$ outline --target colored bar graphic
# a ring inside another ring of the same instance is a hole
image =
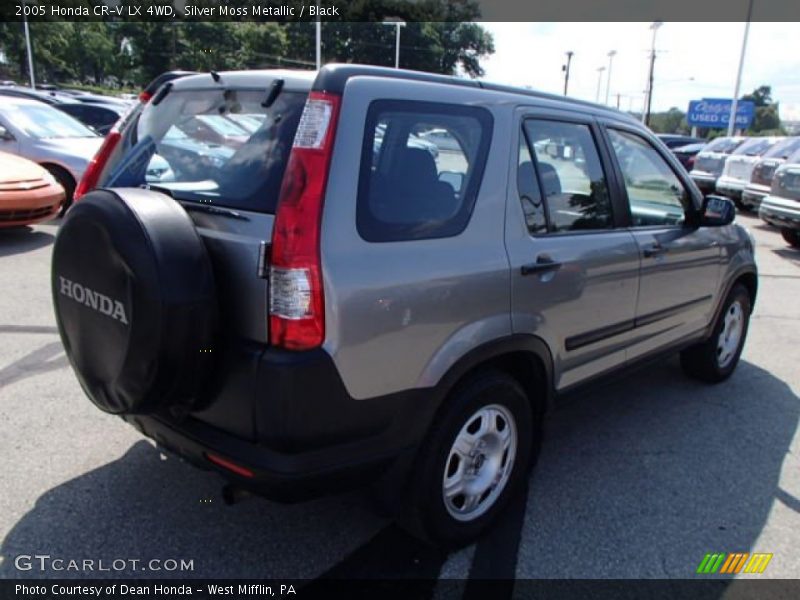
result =
[[[753,553],[753,554],[738,552],[740,553],[707,553],[698,566],[696,572],[698,574],[737,574],[743,571],[745,573],[763,573],[773,556],[773,553]]]

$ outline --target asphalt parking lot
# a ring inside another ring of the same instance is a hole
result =
[[[778,233],[751,216],[739,217],[756,235],[761,289],[741,365],[729,382],[712,388],[683,378],[676,359],[646,368],[631,376],[567,400],[548,419],[544,448],[526,496],[486,540],[449,556],[419,544],[375,514],[363,494],[355,493],[294,505],[281,505],[254,498],[228,508],[220,500],[221,479],[164,455],[121,420],[101,413],[85,398],[67,363],[56,331],[49,293],[49,262],[57,221],[16,231],[0,231],[0,488],[0,578],[103,575],[109,574],[17,570],[16,556],[44,554],[69,560],[160,559],[193,560],[193,572],[142,572],[133,568],[110,574],[137,576],[315,578],[324,575],[452,578],[485,577],[554,578],[690,578],[706,552],[767,552],[775,555],[762,577],[800,578],[800,438],[797,431],[800,414],[800,309],[800,252],[787,247]]]

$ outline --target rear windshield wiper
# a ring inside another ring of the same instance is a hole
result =
[[[249,221],[250,219],[244,215],[234,210],[228,208],[206,204],[201,204],[190,201],[179,201],[180,203],[187,211],[205,212],[204,213],[223,216],[235,219]]]
[[[235,219],[249,221],[248,217],[235,210],[224,207],[216,206],[208,204],[202,204],[195,202],[178,198],[175,196],[174,191],[167,187],[158,185],[146,184],[144,188],[166,194],[171,198],[179,202],[184,209],[190,211],[203,212],[209,214],[219,215]]]

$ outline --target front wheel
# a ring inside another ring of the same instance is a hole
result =
[[[781,234],[784,240],[790,245],[795,248],[800,248],[800,230],[791,229],[787,228],[781,228]]]
[[[400,521],[418,536],[444,547],[459,546],[476,538],[489,528],[524,482],[539,446],[540,419],[534,415],[529,398],[516,380],[503,373],[494,371],[484,373],[466,382],[448,399],[444,414],[440,415],[422,446],[414,466],[409,494]]]
[[[740,284],[736,284],[729,294],[718,317],[712,334],[710,338],[681,352],[681,365],[685,373],[694,378],[711,383],[721,382],[731,375],[739,361],[748,329],[751,310],[751,301],[747,289]]]

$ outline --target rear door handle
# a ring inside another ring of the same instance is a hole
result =
[[[521,273],[523,276],[557,270],[561,268],[562,264],[561,262],[554,261],[548,254],[542,254],[537,257],[536,262],[522,265],[521,269]]]
[[[643,250],[643,255],[648,258],[653,257],[659,256],[668,252],[668,248],[665,247],[658,243],[654,243]]]

